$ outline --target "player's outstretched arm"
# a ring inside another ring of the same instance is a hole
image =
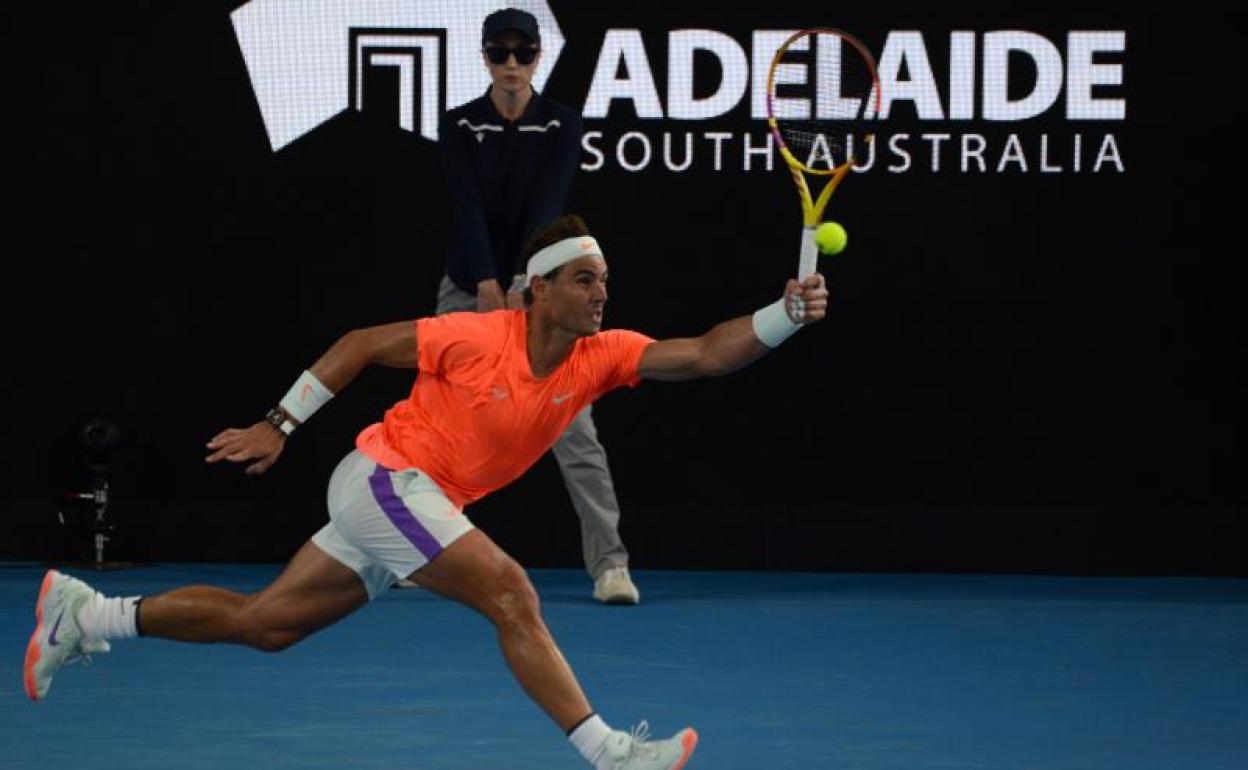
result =
[[[337,393],[353,381],[367,365],[374,364],[397,368],[415,368],[417,361],[416,325],[412,320],[347,332],[300,377],[288,393],[264,420],[244,429],[229,428],[216,435],[206,446],[211,451],[206,460],[209,464],[225,460],[236,463],[249,463],[245,472],[250,475],[263,473],[275,463],[283,450],[287,436]]]
[[[743,316],[721,323],[700,337],[658,341],[646,348],[640,361],[639,374],[646,379],[673,381],[688,380],[731,373],[752,363],[804,325],[818,321],[827,314],[828,293],[823,276],[816,273],[800,283],[793,279],[788,282],[782,299],[750,316]]]

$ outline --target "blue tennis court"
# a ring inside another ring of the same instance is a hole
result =
[[[533,571],[548,622],[598,710],[616,728],[646,719],[659,737],[691,723],[702,736],[690,768],[857,768],[868,770],[979,768],[1238,770],[1248,765],[1248,580],[1224,579],[639,571],[645,599],[638,607],[603,607],[589,599],[579,570]],[[347,620],[276,656],[225,646],[196,646],[149,639],[119,642],[90,666],[63,668],[44,703],[27,702],[21,688],[21,662],[42,567],[11,563],[0,571],[0,620],[6,654],[0,664],[0,767],[25,769],[61,765],[83,768],[503,768],[510,770],[580,768],[583,761],[515,684],[501,659],[489,624],[467,609],[419,590],[394,590]],[[190,564],[81,575],[106,593],[150,593],[185,584],[208,583],[242,591],[258,589],[277,574],[279,566]]]

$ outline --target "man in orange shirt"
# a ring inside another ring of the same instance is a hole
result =
[[[210,441],[208,462],[248,463],[246,474],[261,474],[276,462],[290,433],[369,364],[418,369],[412,393],[359,435],[357,446],[335,469],[329,487],[330,522],[308,541],[274,583],[252,596],[206,586],[185,587],[151,597],[104,597],[79,580],[49,570],[37,600],[37,625],[27,649],[23,678],[29,697],[42,700],[58,667],[76,657],[109,651],[109,640],[142,635],[189,642],[229,642],[276,652],[347,616],[403,577],[479,611],[496,626],[504,658],[523,689],[566,733],[574,746],[596,770],[677,770],[689,759],[698,737],[690,727],[661,742],[610,728],[592,708],[540,615],[537,596],[523,569],[465,517],[461,508],[514,480],[546,452],[579,411],[607,391],[645,379],[682,380],[726,374],[752,363],[804,325],[825,317],[828,295],[821,275],[788,282],[783,298],[757,312],[719,324],[701,337],[656,341],[630,330],[600,331],[607,294],[607,263],[581,219],[566,215],[538,232],[528,248],[526,309],[444,315],[348,332],[304,374],[266,419],[246,429],[227,429]]]

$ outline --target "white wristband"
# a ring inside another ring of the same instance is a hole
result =
[[[753,316],[753,328],[756,335],[763,344],[770,348],[774,348],[778,346],[799,329],[801,325],[793,322],[785,309],[785,299],[783,298],[757,311]]]
[[[305,370],[280,402],[280,406],[289,414],[297,419],[301,424],[306,422],[317,410],[323,406],[335,395],[309,371]]]

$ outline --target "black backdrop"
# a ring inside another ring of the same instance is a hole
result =
[[[875,172],[851,178],[832,206],[852,237],[845,255],[823,262],[836,294],[831,321],[802,333],[764,362],[731,378],[612,394],[595,408],[624,510],[623,532],[638,567],[1244,573],[1243,319],[1233,227],[1240,212],[1237,76],[1230,20],[1188,4],[1179,20],[1169,6],[1117,2],[1079,11],[1047,4],[899,4],[824,13],[816,8],[726,8],[713,2],[608,4],[552,3],[567,42],[545,92],[576,107],[584,103],[606,29],[640,28],[662,95],[669,29],[721,29],[748,45],[750,31],[829,23],[853,30],[878,51],[889,30],[923,30],[937,70],[951,31],[1031,30],[1061,44],[1069,30],[1124,30],[1123,84],[1101,93],[1127,100],[1127,120],[1073,125],[1056,109],[1014,126],[948,121],[927,128],[898,107],[897,125],[915,132],[981,133],[994,143],[985,173],[959,171],[954,153],[933,173],[917,139],[915,167],[905,174]],[[395,126],[393,115],[347,110],[278,152],[272,151],[228,14],[236,4],[137,3],[50,12],[5,11],[6,185],[5,356],[0,558],[64,558],[83,545],[55,523],[58,495],[80,484],[71,437],[84,418],[106,415],[124,429],[110,516],[118,528],[108,556],[152,560],[284,560],[321,522],[327,475],[359,430],[407,390],[408,374],[369,371],[292,440],[276,470],[258,480],[202,463],[205,441],[219,429],[256,420],[315,357],[346,329],[431,313],[450,218],[433,144]],[[583,214],[608,248],[613,277],[607,324],[664,336],[688,334],[772,300],[793,268],[798,210],[783,171],[741,170],[740,133],[763,134],[744,106],[706,125],[640,120],[621,102],[606,119],[586,121],[605,136],[606,168],[577,175],[570,208]],[[576,521],[549,456],[516,484],[476,506],[473,519],[527,564],[578,565]],[[700,138],[699,163],[685,173],[619,169],[610,140],[632,129],[650,135],[732,131],[726,171],[714,172]],[[1044,132],[1068,156],[1071,134],[1115,135],[1126,171],[1039,173],[1034,142]],[[1023,136],[1029,167],[994,168],[1007,133]]]

